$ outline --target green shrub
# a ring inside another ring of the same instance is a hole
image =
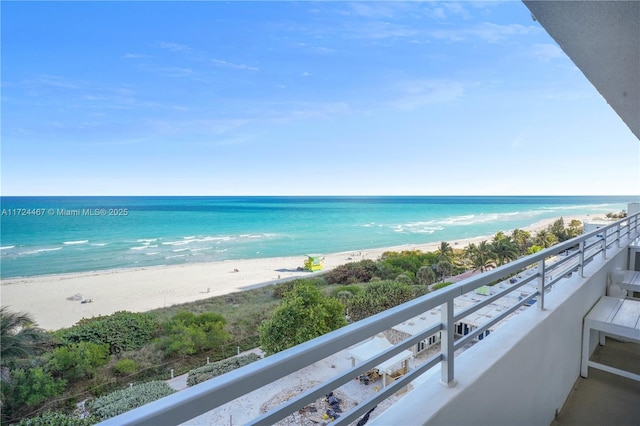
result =
[[[60,394],[66,388],[66,380],[52,378],[52,375],[41,367],[36,367],[28,369],[18,369],[11,371],[11,381],[12,385],[8,393],[10,404],[17,407],[24,406],[31,406],[39,404],[49,398]]]
[[[350,317],[354,321],[360,320],[393,307],[406,302],[414,298],[414,291],[411,285],[390,281],[376,281],[368,285],[363,292],[347,300],[347,306]]]
[[[432,287],[432,291],[434,291],[448,286],[454,283],[451,282],[445,282],[436,284]]]
[[[53,372],[58,374],[68,380],[73,380],[87,377],[91,377],[96,373],[96,368],[107,363],[109,356],[109,346],[106,344],[98,344],[87,342],[81,342],[57,348],[52,353],[48,366]]]
[[[358,294],[362,292],[362,288],[360,286],[356,285],[344,285],[336,287],[332,290],[331,295],[334,297],[338,297],[338,294],[342,292],[348,292],[354,295]]]
[[[164,397],[176,393],[165,381],[154,381],[137,385],[124,389],[115,391],[109,394],[96,399],[87,405],[95,417],[102,421],[131,410]]]
[[[386,278],[396,277],[397,275],[411,273],[408,275],[415,276],[420,267],[434,263],[437,255],[433,252],[425,253],[419,250],[406,250],[408,251],[396,252],[386,252],[382,254],[380,261],[380,268],[386,271]]]
[[[81,418],[72,417],[64,413],[58,412],[52,412],[50,411],[36,417],[22,419],[19,423],[14,424],[11,426],[87,426],[95,424],[97,422],[95,418],[91,417],[80,419]]]
[[[412,287],[414,294],[414,298],[416,298],[424,295],[429,293],[430,292],[429,287],[428,285],[413,285]]]
[[[277,299],[283,299],[286,293],[290,291],[298,285],[303,284],[307,284],[319,287],[326,285],[327,283],[324,278],[320,277],[313,278],[301,278],[283,282],[273,285],[273,296]]]
[[[329,332],[346,325],[346,321],[344,317],[344,305],[337,299],[324,296],[317,286],[310,283],[301,283],[285,294],[283,302],[274,312],[271,318],[263,322],[259,328],[261,348],[268,354],[272,354],[281,351]]]
[[[204,313],[197,315],[190,312],[182,311],[177,314],[168,322],[163,325],[167,335],[163,341],[163,345],[166,349],[167,355],[189,355],[211,349],[221,344],[230,337],[225,328],[226,321],[221,315],[211,312]]]
[[[366,259],[361,261],[344,264],[337,267],[332,270],[325,275],[326,283],[329,284],[349,284],[369,282],[373,277],[379,275],[379,269],[377,264],[372,260]]]
[[[410,285],[414,284],[413,283],[413,279],[406,273],[402,274],[400,274],[396,277],[394,281],[398,283]]]
[[[124,376],[132,374],[136,372],[138,368],[138,364],[135,360],[125,358],[117,361],[113,368],[115,374],[119,376]]]
[[[108,344],[110,353],[116,354],[122,351],[132,350],[141,347],[152,340],[153,334],[158,329],[158,324],[153,317],[145,313],[136,313],[121,311],[108,316],[99,316],[94,318],[81,320],[71,328],[60,330],[55,333],[63,342],[68,343],[89,342],[99,344]]]
[[[187,385],[192,386],[246,365],[247,365],[260,359],[259,355],[252,353],[245,355],[236,357],[212,363],[190,371],[187,380]]]

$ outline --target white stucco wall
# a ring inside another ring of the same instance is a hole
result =
[[[606,261],[599,257],[585,268],[585,278],[580,278],[577,274],[557,285],[555,289],[546,295],[545,310],[541,311],[534,306],[510,320],[487,339],[464,352],[455,358],[455,375],[458,385],[448,389],[439,383],[439,370],[386,411],[369,423],[376,425],[535,425],[549,425],[562,406],[579,375],[580,367],[583,318],[605,292],[608,274],[616,266],[625,268],[627,253],[626,248],[611,250]],[[592,336],[593,350],[598,341]]]

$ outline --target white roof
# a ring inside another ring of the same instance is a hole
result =
[[[526,297],[536,291],[536,287],[532,283],[527,283],[517,291],[510,293],[488,305],[465,317],[460,321],[475,327],[480,326],[498,315],[505,310],[517,303],[520,296]],[[412,336],[440,322],[441,320],[440,307],[431,310],[393,327],[392,329]],[[490,296],[476,293],[472,291],[454,299],[454,311],[457,313],[481,301]],[[505,282],[489,288],[489,294],[493,294],[511,285]],[[494,330],[508,317],[489,329]]]
[[[356,361],[363,362],[375,356],[393,346],[383,335],[378,334],[367,341],[347,351],[347,356],[355,359]],[[384,373],[391,374],[393,371],[393,366],[406,360],[413,356],[412,352],[408,350],[405,350],[375,367]]]

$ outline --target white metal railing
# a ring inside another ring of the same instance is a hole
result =
[[[271,425],[349,382],[354,378],[438,332],[441,332],[441,345],[438,353],[352,409],[344,413],[331,424],[345,425],[355,421],[425,372],[440,363],[440,381],[447,386],[455,386],[454,352],[536,297],[538,309],[544,310],[544,295],[569,273],[577,272],[584,277],[584,266],[600,255],[607,259],[607,253],[614,245],[618,248],[628,244],[640,235],[640,212],[601,228],[489,271],[476,275],[437,291],[418,298],[223,375],[105,421],[101,425],[156,425],[179,424],[209,411],[369,338],[407,320],[439,307],[442,321],[402,341],[370,359],[308,390],[248,423],[252,425]],[[536,279],[537,290],[465,336],[454,341],[454,325],[462,319]],[[454,300],[460,296],[525,270],[530,269],[536,271],[514,284],[459,312],[454,312]],[[570,252],[565,256],[557,255]]]

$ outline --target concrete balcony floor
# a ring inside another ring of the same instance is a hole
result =
[[[587,379],[579,377],[558,416],[550,425],[555,426],[614,425],[619,426],[625,425],[636,426],[640,423],[640,382],[629,379],[593,368],[589,368],[589,375]],[[640,374],[640,344],[615,340],[607,337],[605,345],[596,348],[591,360]]]

